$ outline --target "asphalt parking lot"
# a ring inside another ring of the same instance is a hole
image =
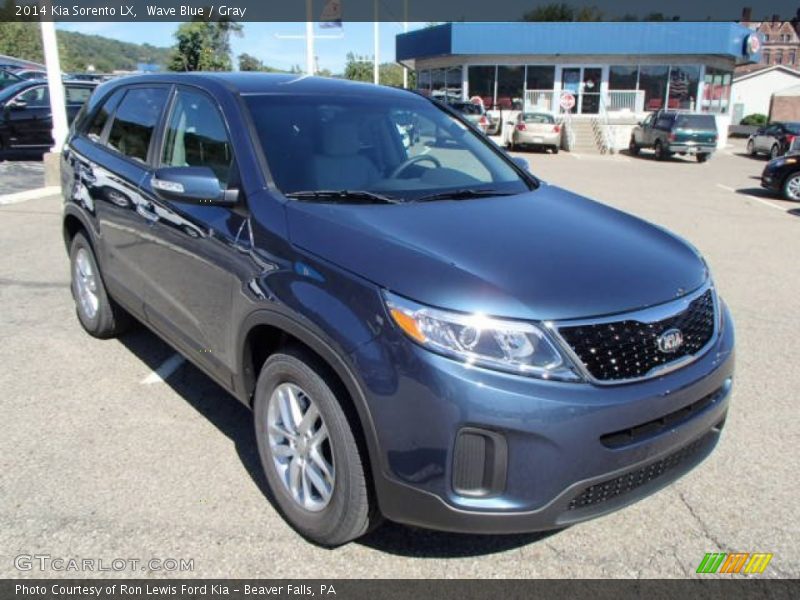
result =
[[[119,575],[226,577],[467,577],[471,578],[618,577],[691,577],[706,552],[770,552],[775,555],[763,576],[800,577],[800,517],[796,469],[800,436],[797,408],[800,370],[797,366],[800,235],[800,206],[772,198],[759,191],[757,177],[765,162],[745,156],[739,141],[704,164],[678,158],[662,164],[648,157],[523,153],[540,177],[665,226],[690,240],[704,253],[737,324],[737,373],[732,407],[719,448],[704,464],[672,486],[621,512],[556,533],[489,537],[441,534],[389,524],[356,542],[332,551],[314,547],[289,528],[267,501],[248,411],[146,330],[138,329],[119,340],[97,341],[84,334],[75,318],[68,286],[68,265],[60,235],[60,200],[52,196],[0,207],[0,364],[2,431],[0,435],[0,577],[84,576],[92,573],[16,570],[13,559],[20,554],[46,554],[52,557],[194,559],[194,571],[187,573],[125,571]]]

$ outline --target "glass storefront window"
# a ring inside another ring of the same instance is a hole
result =
[[[527,90],[542,90],[549,91],[554,89],[555,73],[555,66],[540,66],[530,65],[527,67],[526,84]]]
[[[641,66],[639,74],[639,89],[645,91],[644,106],[645,110],[651,111],[665,108],[664,104],[666,96],[669,68],[669,66]]]
[[[697,108],[697,92],[699,81],[700,67],[695,65],[685,66],[678,66],[674,65],[670,67],[669,88],[669,93],[668,108],[673,109],[680,109],[693,110]]]
[[[445,69],[435,69],[431,71],[431,96],[436,99],[444,101],[446,97],[446,88]]]
[[[636,90],[638,83],[638,66],[612,66],[609,67],[609,90]]]
[[[446,98],[448,102],[456,102],[462,100],[462,67],[454,67],[446,70]]]
[[[702,110],[706,112],[727,113],[729,108],[730,91],[732,75],[730,71],[726,71],[707,66],[704,81],[704,85],[702,105]]]
[[[503,109],[508,109],[521,110],[523,105],[524,75],[525,70],[523,66],[498,66],[497,83],[497,107]]]
[[[431,75],[430,71],[426,70],[418,71],[417,85],[417,89],[426,95],[429,95],[430,91]]]
[[[483,101],[485,109],[491,109],[494,105],[494,97],[496,70],[496,66],[470,66],[468,69],[468,79],[469,93],[470,97],[480,97]]]

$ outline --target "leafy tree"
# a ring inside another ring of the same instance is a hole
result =
[[[238,58],[239,71],[263,71],[265,67],[261,60],[247,53],[241,53]]]
[[[344,77],[349,80],[369,82],[373,80],[373,61],[368,57],[359,55],[349,52],[346,56],[346,61]]]
[[[569,5],[565,3],[553,3],[537,7],[523,15],[523,21],[551,21],[562,22],[575,20],[575,10]]]
[[[182,23],[174,34],[177,41],[171,61],[168,66],[171,71],[226,71],[232,69],[230,38],[232,34],[241,35],[242,25],[228,20],[221,20],[216,22],[196,21]]]

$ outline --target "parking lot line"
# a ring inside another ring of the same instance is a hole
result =
[[[47,196],[57,194],[60,192],[60,187],[56,186],[51,186],[49,187],[43,187],[10,194],[0,195],[0,205],[12,204]]]
[[[783,212],[787,212],[785,208],[781,207],[759,197],[748,194],[741,194],[735,189],[725,185],[717,183],[717,187],[738,195],[741,195],[747,198],[751,199],[771,208],[782,211]]]
[[[149,385],[158,383],[162,383],[185,362],[185,358],[179,354],[176,353],[162,363],[157,369],[152,372],[140,382],[143,385]]]

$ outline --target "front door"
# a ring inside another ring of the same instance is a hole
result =
[[[602,68],[577,66],[578,67],[563,67],[561,73],[562,92],[570,92],[575,96],[576,102],[571,112],[575,114],[598,114],[600,107],[600,96],[602,77]]]

